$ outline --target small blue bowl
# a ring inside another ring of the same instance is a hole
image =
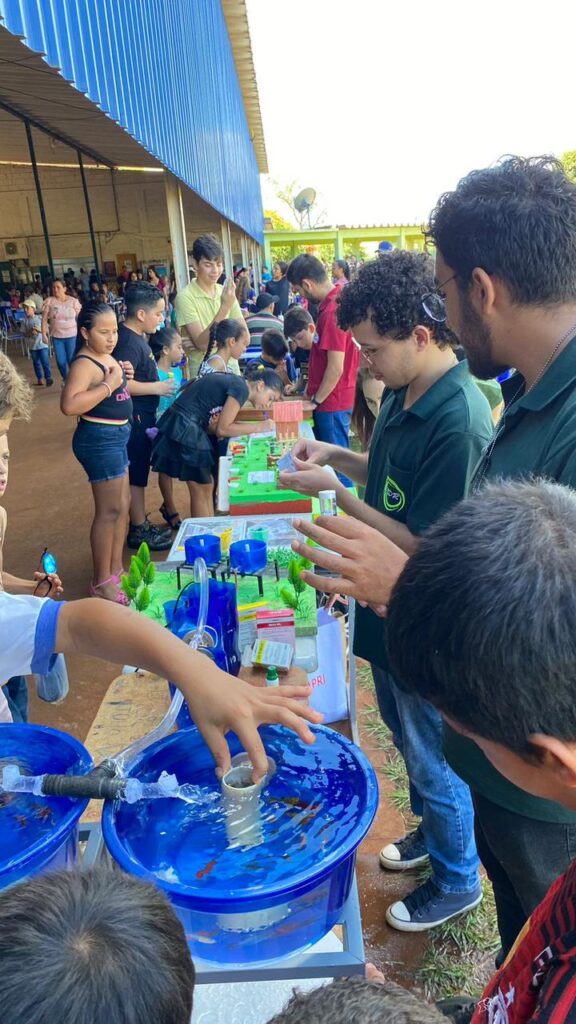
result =
[[[265,568],[267,564],[267,545],[263,540],[251,539],[248,539],[235,542],[230,546],[230,562],[232,569],[243,574],[250,574],[255,573]]]
[[[185,539],[185,545],[184,543],[186,563],[192,565],[196,558],[203,558],[207,566],[213,566],[218,564],[221,560],[221,541],[219,536],[210,534],[202,534]]]

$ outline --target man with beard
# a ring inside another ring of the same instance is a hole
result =
[[[472,487],[478,489],[487,479],[539,476],[576,486],[576,188],[555,160],[508,158],[494,167],[470,173],[453,192],[443,195],[431,216],[429,236],[436,247],[437,294],[446,304],[447,320],[466,351],[472,374],[488,379],[512,365],[517,371],[515,385],[493,440],[480,461]],[[471,741],[447,729],[444,746],[449,763],[470,786],[475,800],[477,848],[494,887],[503,952],[507,953],[530,913],[574,857],[576,838],[576,813],[552,800],[530,796],[504,778]],[[406,556],[390,540],[362,523],[322,520],[320,525],[301,524],[301,530],[338,554],[316,553],[315,562],[336,574],[329,580],[305,573],[306,579],[325,590],[349,594],[382,610]]]
[[[373,375],[387,386],[368,452],[357,453],[326,442],[301,439],[292,451],[298,471],[281,476],[280,482],[309,496],[334,487],[339,505],[346,513],[374,526],[409,554],[417,549],[421,533],[466,495],[471,478],[483,450],[489,445],[493,428],[489,405],[472,379],[465,361],[459,363],[454,350],[456,339],[446,325],[444,305],[434,292],[434,264],[425,253],[398,251],[382,254],[365,264],[337,301],[340,328],[351,330]],[[442,718],[430,703],[401,692],[390,672],[386,653],[385,624],[370,608],[358,608],[353,653],[370,662],[380,711],[406,764],[410,785],[411,809],[421,824],[380,851],[380,866],[391,871],[412,870],[430,862],[431,876],[387,910],[387,923],[402,931],[427,931],[478,905],[482,895],[474,837],[474,815],[469,789],[450,768],[442,752]],[[331,475],[328,465],[366,487],[364,502]]]

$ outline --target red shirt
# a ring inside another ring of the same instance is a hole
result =
[[[566,1024],[576,1019],[576,860],[563,876],[553,884],[545,898],[535,910],[524,927],[506,961],[487,986],[472,1018],[472,1024],[525,1024],[529,1021],[541,1024]]]
[[[351,411],[354,405],[356,381],[360,357],[360,351],[353,339],[350,331],[343,331],[337,326],[336,311],[336,299],[340,291],[339,287],[335,285],[320,305],[316,328],[319,341],[314,343],[310,352],[307,394],[313,397],[320,386],[326,370],[328,351],[344,352],[344,366],[342,375],[335,388],[327,398],[317,409],[321,412],[332,412]]]

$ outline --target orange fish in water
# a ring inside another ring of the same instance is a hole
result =
[[[212,871],[216,864],[218,860],[213,859],[202,869],[196,873],[196,877],[199,881],[206,876]]]
[[[29,822],[28,818],[24,815],[20,814],[15,814],[15,818],[18,824],[21,829],[28,827]]]

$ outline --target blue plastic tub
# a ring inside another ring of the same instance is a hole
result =
[[[230,546],[229,555],[231,568],[243,574],[251,574],[256,573],[266,568],[267,562],[267,546],[264,540],[254,539],[245,539],[232,543]]]
[[[181,800],[156,800],[141,804],[107,803],[103,813],[103,833],[109,852],[122,869],[153,881],[169,895],[185,928],[192,955],[219,964],[267,963],[304,949],[318,941],[338,921],[352,883],[356,849],[372,823],[379,800],[375,774],[365,755],[344,737],[324,727],[314,727],[316,744],[307,748],[294,734],[279,726],[265,726],[260,731],[268,754],[276,762],[276,771],[260,793],[261,845],[231,847],[222,803],[218,799],[207,812]],[[203,794],[220,794],[212,757],[196,728],[176,733],[143,751],[127,772],[143,781],[156,779],[162,770],[176,774],[180,784],[191,783],[202,787]],[[233,755],[242,749],[234,734],[229,736]]]
[[[78,837],[78,822],[89,800],[33,796],[26,794],[5,794],[0,788],[0,889],[9,886],[31,875],[72,866],[77,857]],[[60,731],[36,725],[0,724],[0,769],[6,764],[18,764],[22,772],[33,776],[48,773],[65,774],[84,774],[92,768],[93,762],[86,748],[74,738]]]

